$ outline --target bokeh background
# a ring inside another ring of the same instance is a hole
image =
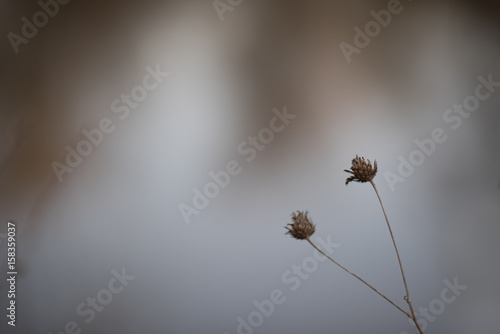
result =
[[[1,49],[0,178],[0,233],[6,233],[6,221],[17,222],[18,304],[16,328],[6,325],[6,283],[1,282],[2,333],[60,333],[70,320],[78,323],[83,333],[237,333],[238,317],[246,318],[256,309],[252,301],[268,299],[272,290],[281,289],[286,299],[253,333],[416,333],[402,314],[362,284],[329,262],[322,262],[294,292],[281,276],[314,253],[309,244],[283,235],[293,210],[308,210],[317,227],[316,235],[340,244],[333,256],[404,307],[404,290],[391,241],[375,194],[368,184],[344,185],[351,159],[358,154],[379,162],[379,173],[375,180],[386,206],[401,253],[414,306],[427,308],[432,300],[439,299],[446,279],[468,286],[465,291],[426,327],[426,333],[500,333],[499,241],[500,231],[500,92],[493,93],[457,130],[442,120],[446,110],[473,93],[480,75],[500,81],[500,6],[494,1],[401,1],[402,11],[348,64],[339,47],[340,42],[353,43],[355,26],[362,27],[373,19],[369,11],[387,9],[387,1],[244,1],[219,17],[211,1],[72,1],[59,7],[59,12],[16,54],[6,34],[20,34],[23,16],[30,18],[41,8],[35,1],[2,0],[0,4]],[[50,165],[64,160],[66,144],[74,147],[83,138],[81,130],[95,128],[102,118],[110,118],[117,128],[60,184]],[[181,203],[191,205],[194,187],[200,189],[211,180],[208,172],[223,170],[230,159],[239,161],[243,171],[186,225],[178,208]],[[449,138],[392,192],[383,174],[397,171],[400,156],[407,158],[416,147],[414,140],[429,138],[434,128],[442,128]],[[110,109],[111,101],[140,84],[149,65],[171,73],[123,122]],[[273,109],[285,108],[296,117],[250,163],[236,150],[239,144],[269,125]],[[107,287],[113,269],[136,276],[89,325],[75,311],[78,305]],[[1,267],[6,271],[6,241],[0,238]]]

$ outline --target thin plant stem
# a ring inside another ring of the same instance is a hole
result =
[[[410,298],[409,291],[400,256],[396,243],[389,221],[383,204],[375,183],[371,179],[370,182],[374,189],[378,198],[383,211],[384,215],[390,234],[396,253],[404,284],[406,293],[405,299],[409,306],[411,314],[410,318],[413,320],[417,327],[418,331],[422,334],[424,333],[417,320]]]
[[[413,319],[411,315],[396,304],[391,300],[381,293],[375,288],[364,280],[346,268],[326,254],[313,243],[310,239],[311,238],[306,238],[307,241],[319,252],[331,261],[356,278],[366,285],[386,300],[399,310],[404,313],[407,317]]]

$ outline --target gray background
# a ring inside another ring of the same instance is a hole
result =
[[[474,92],[479,74],[500,81],[498,8],[494,1],[400,1],[404,9],[348,65],[338,45],[342,42],[353,43],[355,25],[361,27],[372,19],[369,11],[387,9],[387,1],[244,1],[220,21],[211,1],[74,1],[60,7],[58,14],[15,54],[6,36],[0,50],[2,112],[0,116],[0,222],[15,221],[18,227],[18,314],[16,329],[9,327],[2,312],[1,333],[60,333],[68,321],[75,320],[85,333],[236,333],[238,316],[245,318],[256,309],[251,302],[267,299],[274,288],[282,290],[287,299],[254,333],[417,333],[399,311],[330,262],[323,262],[295,292],[282,281],[282,274],[314,253],[309,244],[283,235],[293,210],[308,210],[317,227],[315,234],[341,244],[333,256],[404,307],[404,290],[391,241],[373,190],[367,184],[344,185],[351,159],[357,154],[379,161],[379,175],[375,178],[397,238],[415,308],[428,306],[455,277],[468,288],[427,326],[426,333],[500,333],[500,299],[498,256],[500,180],[499,118],[500,91],[493,94],[456,130],[442,120],[445,111]],[[66,145],[74,146],[83,138],[80,130],[94,128],[103,117],[112,119],[117,128],[60,184],[51,167],[52,161],[63,161]],[[177,205],[191,202],[194,188],[202,188],[210,179],[208,172],[221,170],[232,159],[239,161],[243,171],[188,224],[184,223]],[[407,158],[416,147],[413,140],[429,138],[434,128],[443,128],[449,138],[392,193],[383,173],[397,170],[400,155]],[[110,102],[142,82],[146,67],[159,65],[171,75],[123,122],[110,109]],[[75,312],[76,306],[107,286],[113,269],[124,269],[136,278],[88,325]],[[296,118],[249,164],[237,150],[238,144],[268,125],[273,109],[286,107]],[[31,1],[1,1],[0,27],[4,35],[20,32],[22,16],[30,17],[41,8]],[[3,310],[7,300],[4,280],[0,300]],[[4,239],[0,245],[1,255],[7,251]],[[3,255],[0,264],[5,269],[7,255]]]

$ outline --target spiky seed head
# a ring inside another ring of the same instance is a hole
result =
[[[306,239],[313,235],[315,231],[315,226],[312,222],[308,217],[308,212],[299,211],[292,213],[292,223],[284,227],[289,231],[285,234],[290,234],[293,238],[301,240]]]
[[[343,170],[353,175],[346,179],[346,186],[350,181],[361,182],[367,182],[372,181],[376,174],[378,169],[376,161],[374,161],[373,167],[369,159],[361,158],[356,155],[352,162],[351,170]]]

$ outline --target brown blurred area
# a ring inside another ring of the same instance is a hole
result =
[[[334,96],[357,77],[366,77],[366,81],[401,82],[386,77],[399,73],[387,71],[387,66],[394,66],[383,53],[377,55],[375,50],[391,44],[382,33],[378,44],[362,52],[376,56],[361,55],[357,60],[358,69],[348,69],[339,57],[338,42],[351,36],[353,23],[361,26],[367,19],[370,8],[384,8],[388,1],[254,1],[239,8],[243,23],[230,18],[226,29],[218,22],[213,22],[213,8],[202,1],[88,1],[83,2],[73,1],[60,6],[58,14],[25,45],[20,45],[20,54],[15,54],[6,37],[0,50],[2,112],[1,117],[2,148],[0,158],[2,188],[8,191],[8,195],[2,194],[3,203],[29,198],[33,201],[53,180],[50,162],[61,156],[61,142],[71,143],[89,114],[99,115],[101,111],[83,108],[78,100],[93,99],[89,86],[102,85],[103,88],[134,77],[140,57],[137,47],[144,32],[165,22],[165,29],[172,27],[167,23],[198,5],[197,16],[203,26],[211,32],[211,37],[236,64],[238,77],[246,82],[251,92],[246,102],[255,110],[264,110],[275,101],[289,101],[305,112],[315,105],[307,100],[315,98],[308,91],[309,84],[327,87]],[[450,10],[458,11],[496,29],[500,6],[496,1],[417,1],[408,5],[443,11]],[[19,33],[22,18],[40,9],[34,1],[4,1],[0,26],[5,33],[12,31]],[[242,34],[236,36],[233,27],[242,28]],[[412,13],[403,13],[405,21]],[[412,41],[402,40],[400,46]]]
[[[95,94],[109,85],[122,82],[135,76],[134,69],[137,58],[137,32],[147,26],[146,18],[153,17],[152,12],[158,8],[159,2],[117,1],[91,1],[81,2],[73,1],[66,4],[59,4],[58,12],[49,21],[27,44],[20,44],[17,55],[6,36],[0,51],[2,102],[3,106],[1,116],[2,147],[0,157],[0,179],[2,204],[14,211],[1,219],[18,219],[33,224],[36,219],[33,215],[47,197],[58,182],[51,167],[51,163],[64,157],[64,146],[75,144],[82,128],[87,125],[92,126],[108,108],[107,104],[93,104],[81,100],[99,100]],[[2,31],[21,35],[22,17],[29,17],[41,9],[34,1],[8,1],[3,4],[1,24]]]

